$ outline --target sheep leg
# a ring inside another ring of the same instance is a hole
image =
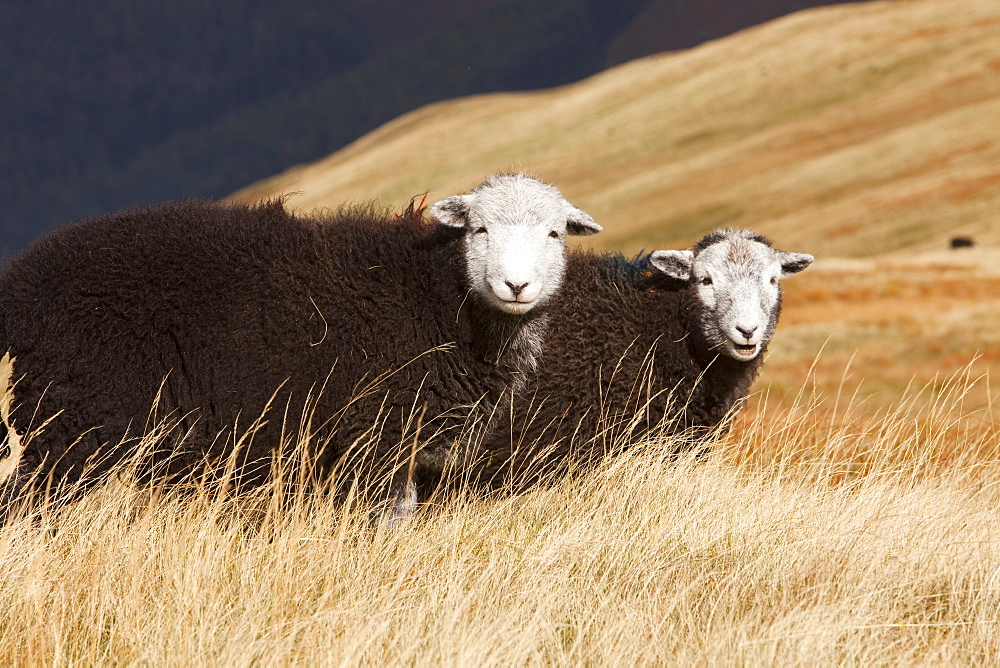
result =
[[[411,481],[407,481],[401,489],[394,496],[392,500],[392,505],[388,513],[390,523],[397,522],[412,515],[416,510],[418,502],[418,497],[416,485]]]
[[[398,526],[414,514],[418,504],[418,495],[416,485],[411,481],[402,480],[398,482],[394,481],[387,499],[373,508],[369,514],[370,521],[375,525],[384,525],[389,528]]]

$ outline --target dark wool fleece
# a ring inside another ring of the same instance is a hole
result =
[[[510,388],[518,368],[498,351],[516,328],[538,313],[519,318],[481,307],[466,289],[460,232],[434,224],[411,211],[400,218],[369,208],[348,209],[322,221],[292,216],[278,203],[253,206],[193,202],[160,206],[83,222],[45,237],[0,275],[0,344],[14,356],[15,402],[10,421],[18,434],[53,419],[28,442],[21,470],[51,472],[57,481],[79,479],[86,460],[101,451],[98,474],[130,453],[149,422],[168,416],[176,420],[173,436],[188,436],[170,455],[169,474],[188,472],[199,462],[231,454],[235,441],[271,403],[265,425],[239,455],[240,462],[261,462],[276,453],[282,433],[297,433],[308,396],[323,388],[312,422],[315,463],[323,470],[339,460],[353,440],[372,427],[381,411],[383,437],[363,457],[391,466],[410,456],[410,439],[399,448],[408,414],[424,412],[423,433],[456,427],[469,410],[451,410],[483,399],[492,405]],[[432,475],[445,456],[447,435],[419,454],[417,476]],[[384,373],[402,368],[387,381],[340,413],[364,385]],[[152,419],[150,410],[162,384],[161,398]],[[442,344],[451,350],[424,354]]]
[[[711,351],[699,324],[707,315],[692,284],[673,279],[650,267],[645,254],[630,261],[620,255],[575,251],[570,253],[563,288],[550,307],[550,323],[538,367],[478,456],[480,463],[477,476],[497,487],[528,486],[569,466],[593,461],[657,425],[669,434],[683,434],[696,439],[718,423],[745,397],[762,364],[762,355],[747,363]],[[629,423],[638,415],[641,419],[633,426]]]

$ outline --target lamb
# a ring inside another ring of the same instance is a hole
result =
[[[661,250],[629,260],[618,254],[570,253],[566,285],[551,307],[551,324],[536,374],[515,403],[510,414],[485,444],[477,477],[496,487],[530,485],[569,466],[594,457],[656,426],[673,435],[685,435],[694,443],[719,424],[747,394],[759,370],[782,309],[779,280],[808,268],[813,256],[774,249],[766,238],[744,229],[723,229],[704,236],[689,251]]]
[[[7,351],[16,382],[11,403],[0,408],[13,445],[22,444],[19,479],[37,470],[57,481],[92,480],[131,454],[148,423],[166,420],[172,440],[153,462],[169,477],[233,456],[236,446],[244,480],[260,480],[265,466],[300,425],[315,445],[316,471],[330,471],[357,443],[372,442],[364,457],[394,470],[383,498],[401,505],[414,502],[421,484],[439,474],[465,421],[491,413],[534,366],[549,319],[548,306],[563,284],[567,235],[590,235],[602,229],[589,215],[568,203],[556,189],[524,174],[499,174],[465,194],[446,198],[429,209],[436,226],[413,207],[396,218],[372,206],[347,208],[324,220],[292,215],[278,201],[255,206],[196,202],[164,205],[87,221],[44,237],[0,275],[0,351]],[[421,449],[410,453],[419,429]]]

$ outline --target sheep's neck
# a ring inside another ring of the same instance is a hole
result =
[[[534,309],[527,314],[515,316],[497,312],[494,308],[475,301],[470,310],[470,330],[471,344],[479,359],[503,372],[520,375],[534,370],[543,347],[544,337],[548,324],[548,312],[544,309]]]

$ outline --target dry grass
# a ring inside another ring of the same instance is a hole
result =
[[[966,409],[961,398],[976,384],[959,375],[930,402],[905,394],[897,408],[875,419],[853,414],[848,401],[793,405],[766,419],[745,421],[701,460],[672,461],[663,455],[668,444],[653,441],[613,460],[600,470],[516,497],[451,499],[391,528],[371,525],[365,508],[319,496],[281,497],[265,490],[235,499],[204,485],[193,492],[137,488],[117,479],[64,508],[0,528],[0,661],[6,665],[139,663],[156,665],[347,664],[355,665],[678,664],[995,663],[1000,657],[1000,541],[995,530],[1000,494],[993,482],[1000,471],[996,423]]]
[[[930,384],[966,365],[974,377],[989,375],[992,380],[978,384],[967,398],[968,405],[983,408],[993,396],[1000,396],[1000,252],[979,248],[970,251],[858,260],[820,259],[805,272],[783,283],[785,309],[758,387],[770,389],[772,404],[787,407],[796,397],[805,378],[812,372],[816,396],[827,402],[835,398],[845,384],[858,392],[857,398],[872,410],[886,410],[899,403],[901,394],[909,387]]]
[[[773,237],[782,247],[823,255],[866,257],[882,253],[943,250],[951,234],[968,234],[995,247],[1000,241],[996,214],[1000,205],[1000,4],[994,0],[908,0],[827,7],[799,13],[688,51],[637,60],[571,86],[533,93],[480,96],[431,105],[395,120],[327,158],[249,186],[234,197],[247,201],[296,191],[289,205],[308,210],[375,198],[401,208],[413,195],[429,191],[431,200],[471,188],[484,175],[502,168],[527,169],[554,183],[606,228],[592,243],[633,252],[643,247],[685,247],[705,231],[725,224],[749,227]]]

